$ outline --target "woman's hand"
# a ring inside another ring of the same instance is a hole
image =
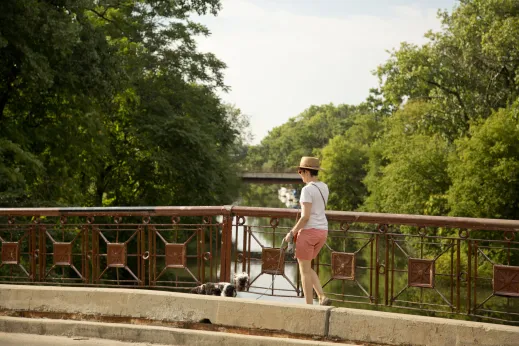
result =
[[[284,239],[285,242],[288,243],[292,240],[293,240],[293,238],[291,239],[289,238],[293,237],[293,234],[291,230],[290,232],[288,232]]]

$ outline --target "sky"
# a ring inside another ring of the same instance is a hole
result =
[[[233,104],[249,117],[254,138],[251,144],[257,144],[275,127],[296,116],[312,105],[330,104],[359,104],[367,98],[370,88],[378,86],[378,79],[371,73],[389,58],[388,50],[399,47],[401,42],[420,44],[427,42],[423,35],[429,30],[440,31],[441,24],[437,17],[438,9],[452,10],[457,4],[457,0],[222,0],[223,10],[216,16],[203,16],[195,19],[207,26],[211,33],[210,37],[197,39],[200,51],[213,53],[228,66],[225,71],[225,83],[230,87],[230,91],[219,95],[224,102]]]

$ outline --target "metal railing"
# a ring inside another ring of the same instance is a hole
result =
[[[299,216],[299,210],[225,206],[221,207],[164,207],[0,209],[0,283],[156,288],[185,291],[203,282],[232,281],[232,274],[246,272],[249,276],[248,293],[283,297],[302,297],[302,291],[296,261],[280,249],[282,239]],[[355,306],[390,311],[411,311],[432,315],[455,315],[471,319],[484,319],[514,324],[519,323],[519,243],[516,239],[519,232],[519,221],[330,211],[326,213],[330,224],[328,241],[313,265],[321,279],[324,289],[337,306]]]

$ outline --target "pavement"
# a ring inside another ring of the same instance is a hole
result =
[[[72,337],[52,336],[28,334],[6,333],[0,332],[0,345],[5,346],[59,346],[63,345],[70,346],[167,346],[158,344],[125,342],[118,341],[83,337]]]
[[[304,297],[296,297],[298,296],[290,297],[283,297],[273,296],[265,294],[265,290],[259,290],[259,289],[253,292],[237,292],[237,298],[247,299],[254,301],[267,301],[283,303],[298,304],[302,304],[302,305],[306,304]],[[316,300],[314,300],[314,304],[318,304]]]

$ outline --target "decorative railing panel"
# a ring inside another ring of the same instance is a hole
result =
[[[89,277],[92,269],[88,262],[88,249],[90,233],[89,222],[84,222],[79,218],[67,218],[65,215],[58,218],[34,218],[33,220],[38,230],[38,238],[39,242],[35,251],[34,261],[37,261],[39,270],[35,280],[48,284],[57,283],[67,283],[86,284],[90,281]]]
[[[292,209],[225,207],[180,207],[0,209],[0,283],[106,286],[111,287],[139,287],[185,291],[203,282],[231,281],[234,273],[246,272],[249,276],[247,291],[251,294],[281,297],[303,297],[297,261],[281,248],[283,238],[300,216],[300,211]],[[320,255],[313,263],[325,290],[335,305],[421,313],[458,316],[519,324],[519,221],[329,211],[327,215],[330,227],[328,240]]]
[[[248,290],[257,294],[284,297],[302,297],[302,288],[297,263],[293,256],[286,254],[281,248],[283,239],[294,224],[299,212],[295,210],[260,208],[234,207],[233,212],[234,218],[232,238],[233,248],[231,255],[232,262],[234,263],[233,272],[237,273],[246,272],[250,278]]]
[[[14,216],[8,215],[0,225],[0,249],[1,253],[0,258],[0,280],[11,283],[32,282],[38,279],[36,271],[36,255],[38,226],[36,222],[25,222],[19,223]]]
[[[352,304],[379,304],[379,277],[376,270],[383,271],[383,265],[377,266],[377,256],[379,256],[379,235],[376,226],[364,229],[351,227],[347,222],[330,218],[327,244],[324,247],[319,258],[314,261],[321,278],[326,279],[323,286],[332,300],[344,302],[348,301]]]
[[[185,288],[192,287],[193,283],[214,282],[218,276],[218,262],[222,227],[215,216],[191,217],[185,217],[173,216],[170,223],[153,223],[153,219],[147,221],[148,241],[146,260],[149,256],[149,285],[159,288]]]

